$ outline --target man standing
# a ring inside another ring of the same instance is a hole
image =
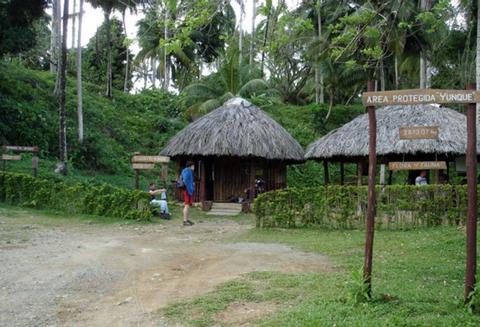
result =
[[[193,195],[195,188],[193,176],[194,167],[194,163],[191,161],[187,161],[186,168],[183,169],[181,174],[184,185],[183,195],[184,195],[183,224],[185,226],[190,226],[194,224],[189,218],[189,208],[193,202]]]

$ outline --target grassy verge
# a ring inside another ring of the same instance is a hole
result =
[[[359,231],[281,230],[253,230],[233,241],[285,243],[305,250],[329,255],[338,267],[330,273],[296,275],[275,273],[247,274],[240,279],[222,286],[212,293],[168,307],[163,313],[173,321],[181,320],[193,326],[206,326],[222,323],[215,320],[219,313],[233,303],[240,301],[258,303],[273,301],[277,304],[277,312],[255,322],[262,326],[467,326],[479,326],[480,316],[469,314],[462,304],[465,254],[465,239],[463,230],[453,227],[438,228],[408,231],[377,231],[375,240],[373,286],[374,298],[370,303],[356,304],[352,299],[352,288],[355,284],[351,272],[360,269],[363,259],[364,233]]]

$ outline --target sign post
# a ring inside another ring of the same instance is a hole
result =
[[[160,178],[165,181],[167,180],[168,172],[168,168],[166,164],[170,161],[170,157],[162,156],[151,156],[141,155],[137,153],[131,158],[132,167],[135,171],[135,188],[140,190],[140,170],[149,170],[154,169],[156,163],[161,163],[162,165],[161,175]]]
[[[466,232],[466,265],[465,288],[465,294],[464,299],[466,304],[471,298],[475,283],[476,265],[477,213],[477,179],[476,175],[477,165],[476,132],[476,103],[473,102],[467,105],[467,150],[466,161],[468,198]],[[475,90],[475,85],[470,85],[469,90]]]
[[[464,300],[467,304],[472,296],[475,284],[476,265],[477,221],[477,182],[476,171],[477,167],[476,130],[476,103],[480,103],[480,91],[476,91],[475,85],[470,85],[468,90],[446,90],[422,89],[373,92],[373,84],[369,82],[367,92],[362,94],[362,102],[368,108],[369,126],[369,170],[368,203],[366,223],[367,230],[366,235],[364,271],[364,278],[368,288],[368,294],[371,295],[371,276],[375,207],[375,177],[376,151],[375,147],[376,135],[376,126],[374,106],[379,105],[403,105],[428,104],[435,103],[439,104],[448,103],[467,104],[467,152],[466,161],[468,198],[467,211],[466,238],[466,267]],[[434,127],[402,127],[399,132],[401,139],[437,139],[439,130]],[[435,162],[392,162],[388,165],[391,170],[426,169],[447,169],[445,162]]]
[[[33,157],[32,158],[32,173],[33,177],[37,177],[38,173],[39,157],[35,156]]]
[[[374,231],[376,204],[375,186],[376,168],[376,127],[377,129],[375,107],[371,105],[367,107],[369,126],[369,160],[368,193],[368,200],[366,222],[366,238],[365,247],[364,268],[363,277],[367,287],[367,293],[370,298],[372,288],[371,283],[372,265],[373,251]],[[374,81],[369,81],[367,89],[370,92],[374,90]]]

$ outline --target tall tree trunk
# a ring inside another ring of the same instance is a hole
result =
[[[384,63],[384,59],[382,57],[380,60],[380,68],[379,66],[380,72],[380,87],[381,91],[385,91],[386,87],[385,69]]]
[[[124,87],[124,91],[125,93],[128,92],[129,72],[129,55],[130,57],[129,48],[129,44],[127,44],[126,47],[126,63],[125,68]],[[122,12],[122,20],[123,22],[124,32],[126,36],[126,38],[128,38],[126,26],[126,7]]]
[[[320,103],[324,103],[324,95],[323,76],[320,69],[318,63],[315,67],[315,101],[317,104]],[[318,34],[318,38],[320,42],[322,35],[321,9],[322,1],[322,0],[317,0],[317,18]]]
[[[156,89],[156,68],[156,61],[154,57],[152,57],[150,61],[151,65],[151,77],[152,89]]]
[[[164,52],[164,80],[163,89],[168,92],[168,88],[170,83],[170,76],[169,74],[170,66],[168,58],[169,58],[167,51],[167,45],[165,45]],[[169,16],[169,10],[167,6],[165,9],[165,16],[164,21],[165,19],[164,28],[164,40],[167,41],[169,37],[169,30],[168,26]]]
[[[52,7],[52,23],[51,28],[50,51],[51,56],[50,61],[50,72],[54,73],[58,71],[59,57],[60,48],[61,30],[60,31],[61,25],[60,21],[61,19],[61,5],[60,0],[53,0]]]
[[[79,6],[78,21],[77,51],[77,106],[78,128],[78,139],[79,143],[83,143],[84,138],[83,115],[83,102],[82,79],[82,55],[81,36],[82,26],[83,12],[83,8],[84,0],[80,0]]]
[[[395,81],[395,89],[398,90],[399,88],[399,67],[398,56],[399,55],[395,54],[394,59]]]
[[[256,32],[255,28],[256,10],[256,0],[252,0],[252,26],[251,39],[249,53],[249,65],[252,66],[253,64],[254,53],[255,37]]]
[[[55,69],[56,77],[54,91],[54,95],[58,97],[59,96],[60,82],[60,69],[62,38],[61,22],[62,18],[62,13],[61,0],[55,0],[57,5],[55,9],[56,13],[55,34],[55,48],[54,46],[55,51],[54,55],[55,59]]]
[[[243,58],[243,39],[244,35],[243,30],[243,24],[245,11],[244,4],[244,0],[240,0],[239,2],[240,6],[240,10],[239,29],[239,66],[241,66]]]
[[[261,76],[263,79],[264,75],[264,70],[265,54],[265,50],[267,42],[269,30],[269,26],[272,13],[272,9],[270,6],[268,9],[267,19],[266,21],[264,33],[262,46],[261,63]]]
[[[75,13],[76,7],[76,0],[73,0],[73,4],[72,17],[72,35],[71,46],[72,50],[75,49],[75,45],[76,29],[76,11]]]
[[[428,55],[426,51],[424,49],[420,54],[420,88],[429,88],[431,85],[431,69],[430,67],[431,65],[428,59]],[[420,10],[422,11],[426,11],[430,10],[432,5],[432,1],[430,0],[421,0],[420,3]]]
[[[104,15],[106,24],[107,34],[107,53],[108,51],[107,58],[107,84],[106,95],[108,98],[112,98],[112,83],[113,85],[112,76],[112,46],[111,25],[110,16],[111,10],[106,10],[105,12],[104,10]]]
[[[64,0],[63,17],[62,44],[61,48],[60,71],[59,104],[59,158],[62,164],[63,164],[63,168],[60,170],[63,174],[67,175],[67,162],[68,158],[67,154],[66,125],[66,75],[67,53],[67,42],[68,24],[69,0]]]

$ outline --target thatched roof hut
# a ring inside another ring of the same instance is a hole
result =
[[[223,156],[247,158],[262,158],[270,160],[281,160],[297,162],[304,161],[304,153],[302,148],[299,144],[284,128],[256,106],[241,98],[232,98],[222,106],[193,122],[171,139],[161,153],[170,157],[187,156]]]
[[[255,179],[260,177],[265,180],[267,190],[286,186],[286,165],[290,163],[304,162],[304,153],[302,147],[284,128],[256,106],[241,98],[233,98],[217,109],[194,121],[172,138],[160,154],[172,157],[179,164],[179,170],[187,159],[195,161],[200,169],[195,173],[200,188],[197,193],[197,200],[203,201],[229,201],[236,198],[245,197],[245,189],[252,189]]]
[[[388,157],[392,158],[397,157],[430,155],[455,157],[466,153],[466,143],[467,139],[466,126],[466,116],[449,108],[441,108],[430,105],[403,105],[401,106],[387,106],[376,110],[377,126],[377,155],[384,158]],[[368,156],[368,135],[369,127],[367,114],[363,114],[350,122],[322,137],[307,147],[305,159],[316,159],[334,161],[355,161],[359,158]],[[439,130],[438,139],[400,140],[399,128],[403,126],[438,126]]]

